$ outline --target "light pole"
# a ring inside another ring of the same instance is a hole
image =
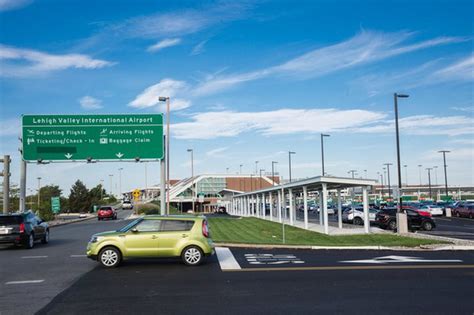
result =
[[[275,179],[274,170],[274,165],[278,163],[277,161],[272,161],[272,183],[274,187],[275,183]]]
[[[230,173],[229,172],[229,167],[227,167],[226,170],[226,174]]]
[[[255,175],[259,174],[258,173],[258,165],[259,161],[255,161]]]
[[[37,206],[38,212],[40,209],[40,197],[41,181],[42,178],[41,177],[37,177],[38,183],[38,191]]]
[[[103,189],[104,191],[103,186],[104,180],[102,179],[100,179],[100,183],[101,183],[100,185],[101,189],[100,193],[101,199],[100,197],[101,201],[103,198]]]
[[[357,173],[357,170],[351,170],[347,172],[349,173],[347,174],[351,174],[353,179],[355,178],[355,174]]]
[[[159,97],[159,101],[164,102],[166,102],[166,148],[165,152],[166,166],[166,208],[166,214],[170,215],[169,214],[170,206],[170,173],[169,175],[170,169],[170,148],[169,150],[170,142],[170,98],[168,97]]]
[[[408,165],[403,165],[403,166],[405,170],[405,181],[406,183],[405,182],[406,187],[408,187],[408,183],[407,170]]]
[[[399,136],[398,109],[398,98],[407,98],[410,96],[406,94],[402,94],[394,93],[394,99],[395,119],[396,135],[397,157],[397,161],[398,183],[398,192],[399,190],[398,197],[398,212],[403,212],[402,203],[402,184],[401,169],[400,146]],[[390,193],[390,184],[389,186],[389,195]]]
[[[120,199],[122,195],[122,176],[121,171],[122,173],[123,168],[120,168],[118,169],[119,173],[119,195]]]
[[[390,176],[390,172],[389,167],[394,164],[390,163],[386,163],[383,165],[386,165],[387,169],[387,176],[388,192],[388,197],[391,198],[391,189]]]
[[[188,150],[186,151],[191,153],[191,173],[192,183],[191,187],[192,199],[192,211],[194,211],[195,203],[195,197],[194,199],[195,194],[194,179],[194,175],[193,158],[193,149],[186,149]]]
[[[419,183],[420,187],[422,186],[422,182],[421,171],[422,165],[418,165],[419,171]]]
[[[291,151],[287,152],[289,153],[289,180],[290,184],[292,180],[291,171],[291,156],[292,154],[296,154],[296,152]]]
[[[329,134],[325,134],[321,133],[321,146],[322,162],[322,174],[323,178],[325,176],[325,172],[324,157],[324,137],[330,137],[330,135]]]
[[[445,191],[446,199],[449,199],[448,198],[448,191],[447,174],[446,156],[446,153],[450,153],[450,151],[446,150],[441,150],[437,152],[443,154],[444,167],[445,183]],[[449,200],[445,200],[447,201]]]
[[[428,172],[428,179],[429,191],[429,195],[430,199],[432,199],[432,195],[431,182],[431,170],[433,170],[433,168],[426,168],[426,169]]]
[[[366,168],[364,171],[365,177],[366,180],[368,177]]]
[[[112,181],[113,175],[114,174],[109,174],[110,189],[109,196],[109,197],[114,194],[112,192],[113,190]]]
[[[433,166],[433,168],[435,172],[435,185],[438,186],[438,179],[437,172],[438,166]]]

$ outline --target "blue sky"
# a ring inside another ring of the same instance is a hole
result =
[[[0,5],[0,153],[13,155],[12,181],[18,182],[18,146],[19,118],[21,114],[154,113],[163,111],[157,101],[158,96],[169,95],[172,101],[171,178],[182,178],[190,174],[188,147],[195,150],[196,173],[236,173],[242,163],[244,173],[254,172],[256,159],[260,167],[270,172],[272,160],[279,162],[278,169],[284,177],[288,176],[287,150],[297,151],[293,161],[293,177],[317,176],[321,173],[319,133],[331,134],[326,140],[326,172],[336,176],[347,176],[347,170],[356,169],[360,175],[375,178],[386,162],[396,163],[393,117],[393,92],[410,93],[410,98],[400,100],[402,163],[408,165],[408,184],[419,183],[418,164],[423,165],[422,182],[427,183],[426,167],[438,166],[438,183],[442,182],[440,149],[453,150],[448,156],[450,184],[474,185],[473,21],[473,1],[250,1],[246,2],[202,1],[56,1],[1,0]],[[72,164],[30,165],[28,187],[34,187],[36,177],[41,175],[44,183],[58,183],[66,192],[77,177],[91,187],[114,173],[114,184],[118,176],[118,168],[124,167],[123,190],[144,186],[144,165],[132,163],[107,163],[98,165]],[[158,165],[152,162],[148,168],[148,184],[158,183]]]

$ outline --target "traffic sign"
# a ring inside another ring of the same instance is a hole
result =
[[[51,197],[51,209],[54,214],[56,214],[60,212],[60,198],[58,197]]]
[[[133,190],[132,194],[134,198],[135,201],[138,200],[141,195],[141,191],[138,189],[134,189],[136,190]]]
[[[23,160],[28,161],[73,161],[84,160],[88,161],[99,160],[113,160],[117,161],[136,160],[154,160],[163,158],[163,116],[159,114],[116,114],[112,115],[23,115],[22,123]]]

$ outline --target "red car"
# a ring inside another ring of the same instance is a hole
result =
[[[455,216],[460,217],[468,217],[472,219],[474,218],[474,203],[464,203],[460,204],[452,210],[452,214]]]
[[[110,206],[102,206],[104,207],[100,207],[98,211],[98,220],[109,219],[116,220],[117,218],[117,210]]]

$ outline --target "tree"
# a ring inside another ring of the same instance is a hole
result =
[[[62,190],[58,187],[60,186],[52,185],[47,185],[40,188],[40,205],[39,209],[37,209],[38,212],[40,217],[44,220],[48,221],[53,219],[54,215],[51,208],[51,198],[54,197],[60,197],[62,192]]]
[[[70,190],[69,201],[70,210],[73,212],[89,212],[91,208],[91,197],[89,192],[86,186],[79,180],[77,180]]]
[[[90,193],[91,203],[94,205],[100,205],[102,202],[103,197],[106,196],[106,192],[102,185],[100,184],[90,190],[89,195]]]

